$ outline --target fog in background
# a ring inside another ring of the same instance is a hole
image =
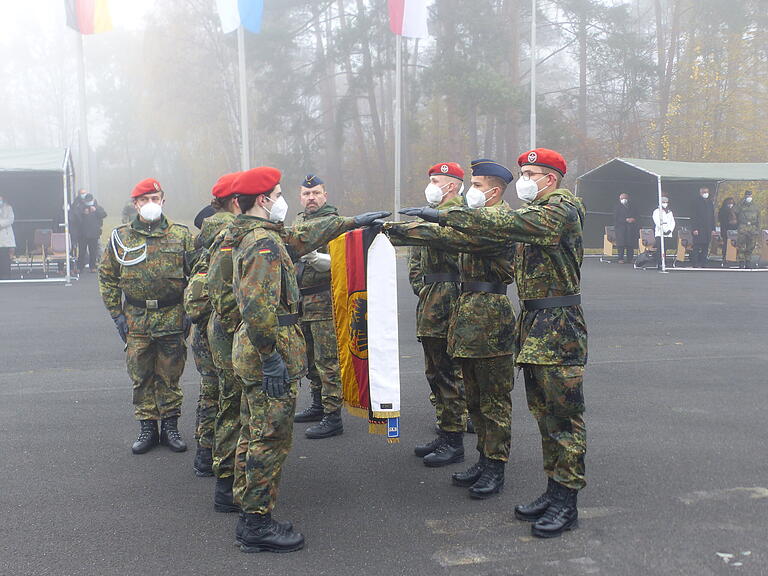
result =
[[[695,161],[764,162],[768,156],[768,10],[760,0],[539,0],[538,11],[537,85],[538,145],[560,150],[569,161],[568,186],[577,176],[616,156]],[[188,221],[210,199],[210,188],[220,174],[239,170],[240,146],[236,34],[222,35],[214,0],[111,0],[114,31],[84,37],[91,164],[91,190],[113,216],[117,216],[136,181],[155,176],[166,188],[170,217]],[[386,0],[266,0],[262,34],[246,34],[252,166],[270,164],[280,168],[292,213],[300,211],[297,190],[304,173],[315,172],[326,180],[331,201],[347,213],[365,208],[389,208],[393,205],[395,38],[388,26]],[[430,39],[405,41],[403,205],[422,204],[427,167],[439,161],[459,161],[467,170],[471,158],[491,157],[515,169],[517,155],[529,147],[531,0],[435,0],[430,9]],[[71,146],[79,169],[76,57],[77,33],[66,27],[63,1],[35,0],[22,3],[0,2],[0,149],[15,149]]]

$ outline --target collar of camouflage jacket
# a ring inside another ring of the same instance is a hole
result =
[[[311,213],[308,213],[305,211],[301,213],[303,216],[304,220],[310,220],[316,218],[332,215],[337,215],[338,211],[336,207],[327,203],[324,205],[315,212]]]
[[[143,235],[150,236],[156,236],[161,235],[173,224],[165,215],[161,215],[159,222],[143,222],[137,214],[133,221],[131,223],[131,228],[135,231]]]
[[[539,198],[533,201],[531,204],[538,205],[543,205],[549,203],[550,199],[556,196],[565,197],[566,199],[573,200],[574,196],[568,189],[559,188],[549,191],[544,194]]]
[[[199,232],[200,245],[208,249],[211,245],[220,231],[235,219],[235,215],[227,211],[220,211],[204,219],[200,233]]]
[[[279,233],[283,228],[283,223],[275,223],[263,218],[255,216],[243,214],[238,214],[229,227],[234,246],[239,245],[242,240],[247,234],[253,230],[260,228],[271,230]]]

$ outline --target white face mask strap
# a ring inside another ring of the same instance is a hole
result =
[[[132,266],[138,264],[146,259],[147,253],[147,246],[146,242],[134,248],[129,248],[124,245],[120,237],[117,228],[112,231],[110,242],[116,259],[122,266]],[[135,258],[131,259],[127,258],[130,253],[140,251],[138,250],[143,250],[143,252]],[[118,247],[123,251],[124,257],[119,256]]]

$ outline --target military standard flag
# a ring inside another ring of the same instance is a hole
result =
[[[394,249],[388,239],[371,228],[352,231],[330,242],[333,308],[344,400],[350,413],[368,419],[370,433],[386,434],[390,442],[397,442],[399,437],[400,396],[399,361],[397,319],[397,299]]]
[[[388,0],[388,7],[390,22],[390,28],[394,34],[412,38],[428,38],[427,18],[428,16],[427,5],[427,0]]]
[[[65,5],[67,24],[69,27],[85,35],[96,34],[112,30],[112,23],[108,0],[65,0]]]
[[[241,25],[247,30],[256,34],[260,33],[263,13],[263,0],[216,0],[216,4],[221,22],[223,32],[228,33],[237,30]]]

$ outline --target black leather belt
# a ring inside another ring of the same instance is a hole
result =
[[[299,319],[299,313],[293,313],[295,314],[277,315],[278,321],[278,326],[288,326],[293,325],[298,323]]]
[[[448,273],[433,273],[429,274],[425,274],[423,278],[426,284],[430,284],[442,282],[459,282],[460,278],[458,274]]]
[[[549,308],[564,307],[580,305],[581,301],[581,295],[578,294],[564,296],[543,298],[539,299],[534,299],[522,300],[521,303],[522,308],[527,311],[531,311]]]
[[[324,292],[330,292],[330,286],[324,285],[320,285],[316,286],[312,286],[299,289],[302,296],[307,296],[317,294]]]
[[[179,297],[167,299],[141,300],[130,297],[125,294],[125,301],[129,304],[136,307],[153,310],[164,308],[183,303],[183,298]]]
[[[506,295],[507,291],[507,285],[503,283],[499,283],[479,281],[466,281],[461,283],[461,288],[462,292],[485,292]]]

